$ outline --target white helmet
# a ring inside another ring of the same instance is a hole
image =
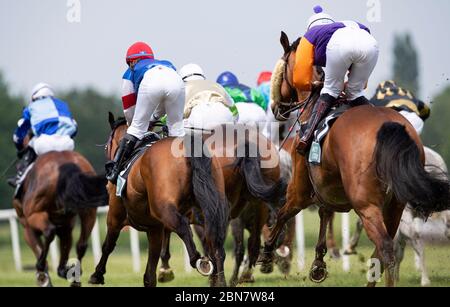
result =
[[[312,27],[330,24],[335,22],[334,21],[333,19],[329,14],[323,13],[323,8],[320,6],[315,6],[314,9],[315,15],[311,16],[308,22],[308,25],[307,30],[311,29]]]
[[[204,74],[203,70],[199,65],[195,64],[187,64],[181,68],[179,73],[183,81],[187,82],[188,81],[201,80],[205,80],[206,78]]]
[[[45,97],[53,97],[54,95],[54,93],[52,89],[48,84],[44,83],[39,83],[33,88],[31,96],[32,101],[34,101],[40,98]]]

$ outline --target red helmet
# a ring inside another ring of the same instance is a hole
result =
[[[266,71],[264,72],[262,72],[259,77],[257,83],[258,86],[262,84],[262,83],[269,82],[271,81],[272,73],[273,72]]]
[[[154,56],[153,51],[150,46],[143,42],[138,42],[129,47],[129,48],[127,52],[126,59],[127,64],[128,64],[132,61],[138,59],[154,59]]]

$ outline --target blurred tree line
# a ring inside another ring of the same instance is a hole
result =
[[[104,172],[104,166],[105,158],[103,145],[106,143],[110,130],[108,119],[108,111],[112,111],[117,116],[123,114],[120,105],[120,99],[116,96],[105,96],[101,94],[93,89],[84,89],[82,90],[71,90],[67,92],[57,93],[57,97],[68,102],[74,117],[77,121],[79,130],[76,139],[76,150],[88,158],[88,159],[99,173]],[[16,157],[16,150],[12,140],[12,135],[17,125],[17,121],[21,116],[23,107],[30,101],[29,97],[16,97],[10,94],[7,83],[0,73],[0,113],[2,117],[0,121],[0,171],[2,175],[5,169],[13,162]],[[6,177],[16,174],[14,165],[7,173],[6,176],[0,179],[0,209],[11,208],[11,201],[13,189],[6,184]]]
[[[450,166],[450,124],[450,85],[439,94],[431,101],[425,101],[431,104],[431,117],[425,123],[424,131],[422,137],[424,144],[440,153],[445,160],[448,166]],[[419,56],[411,35],[407,33],[395,35],[393,51],[394,60],[393,63],[393,79],[401,86],[409,90],[420,99],[420,91]],[[441,81],[448,82],[448,79]]]

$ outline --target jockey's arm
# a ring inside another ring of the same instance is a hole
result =
[[[124,75],[123,77],[122,88],[122,102],[124,114],[128,124],[131,124],[132,119],[134,115],[134,111],[137,100],[137,95],[135,91],[133,82],[131,81],[132,75],[131,70],[127,70]]]
[[[298,49],[296,53],[296,57],[293,75],[293,79],[294,85],[298,91],[311,91],[312,86],[311,82],[313,77],[314,57],[314,53],[315,49],[314,45],[305,38],[303,38],[300,42]]]
[[[22,118],[18,121],[18,126],[15,131],[13,136],[13,140],[15,144],[16,147],[19,151],[23,149],[23,142],[31,128],[31,122],[30,120],[31,116],[28,108],[25,108],[23,112]]]

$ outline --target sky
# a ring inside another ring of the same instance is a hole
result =
[[[419,51],[422,92],[421,98],[427,100],[445,87],[450,85],[450,45],[448,41],[450,28],[450,0],[409,1],[405,0],[228,0],[76,0],[0,0],[0,67],[13,93],[27,95],[35,83],[43,81],[49,83],[58,90],[73,88],[93,87],[106,94],[119,95],[122,75],[126,68],[125,53],[130,44],[136,41],[145,41],[151,45],[157,58],[171,61],[179,68],[185,64],[194,62],[202,66],[208,78],[215,79],[222,71],[229,70],[235,73],[243,83],[254,87],[259,73],[264,70],[272,70],[282,51],[279,39],[281,29],[293,40],[304,34],[307,22],[315,5],[319,4],[337,20],[355,20],[366,24],[380,44],[380,59],[370,81],[368,96],[372,94],[378,82],[391,78],[393,38],[396,33],[410,32]],[[80,15],[72,14],[77,7],[73,2],[80,2]]]

